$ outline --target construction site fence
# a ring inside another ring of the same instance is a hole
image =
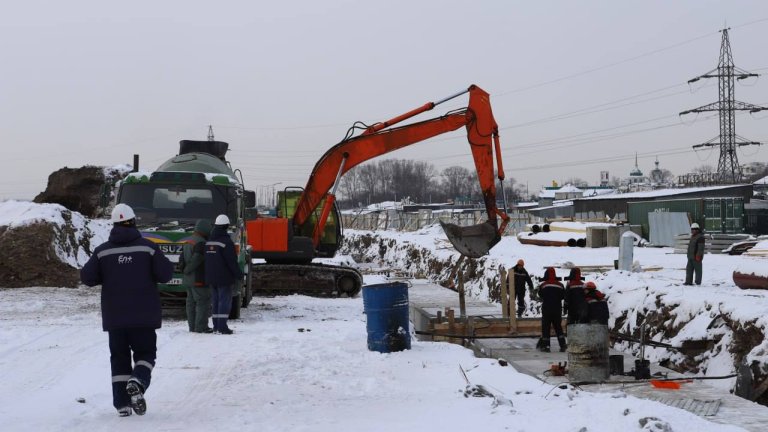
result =
[[[483,211],[461,212],[435,212],[431,210],[420,210],[416,212],[405,212],[394,210],[390,210],[372,213],[342,213],[343,226],[348,229],[414,231],[436,224],[440,221],[461,226],[467,226],[479,224],[488,220],[487,213]],[[526,225],[533,220],[527,213],[512,213],[504,235],[513,235],[525,230]]]

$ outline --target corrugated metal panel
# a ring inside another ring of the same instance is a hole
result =
[[[660,396],[653,396],[648,398],[650,399],[676,408],[683,409],[699,416],[716,416],[722,401],[718,399],[716,400],[702,400],[686,398],[685,399],[671,398]]]
[[[659,246],[664,246],[675,247],[675,237],[680,234],[687,234],[691,231],[688,219],[688,213],[682,212],[653,212],[648,214],[649,224],[649,240],[651,244]]]

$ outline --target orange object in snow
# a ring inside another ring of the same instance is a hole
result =
[[[675,381],[650,380],[650,384],[656,388],[673,389],[677,390],[681,388],[681,383],[688,382],[692,382],[691,380]]]

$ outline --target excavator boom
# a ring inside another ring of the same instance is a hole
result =
[[[505,213],[497,208],[494,171],[500,180],[504,180],[497,126],[492,114],[488,93],[473,84],[466,90],[436,102],[430,102],[389,120],[368,126],[357,136],[350,136],[328,150],[316,164],[303,190],[285,190],[278,195],[278,214],[276,218],[261,217],[246,223],[251,256],[266,261],[252,266],[253,289],[256,294],[304,294],[318,296],[356,296],[362,286],[362,275],[355,269],[312,262],[313,258],[333,256],[339,244],[341,236],[338,213],[334,204],[336,189],[342,176],[356,166],[371,159],[465,126],[489,220],[478,225],[465,227],[441,222],[450,241],[461,254],[471,257],[482,257],[499,241],[509,219]],[[469,93],[469,105],[465,108],[453,111],[442,116],[402,126],[395,125],[465,93]]]
[[[472,257],[483,256],[498,242],[508,220],[508,216],[497,208],[494,180],[494,153],[495,149],[498,176],[500,180],[504,179],[498,135],[498,128],[492,113],[489,94],[473,84],[467,90],[435,103],[431,102],[385,122],[375,124],[367,128],[361,135],[346,139],[329,149],[316,164],[307,182],[293,218],[293,225],[299,227],[307,223],[324,199],[325,204],[316,228],[315,243],[335,197],[335,189],[341,176],[356,166],[371,159],[447,132],[466,127],[468,138],[489,220],[483,224],[467,227],[441,223],[449,239],[457,250],[464,255]],[[469,91],[469,103],[467,108],[451,112],[439,117],[399,127],[390,127],[404,120],[431,109],[437,105],[460,95]],[[503,221],[500,228],[497,217],[501,217]]]

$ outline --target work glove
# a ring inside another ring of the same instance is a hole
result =
[[[697,262],[701,262],[703,257],[700,255],[699,255],[695,257],[695,259]]]

